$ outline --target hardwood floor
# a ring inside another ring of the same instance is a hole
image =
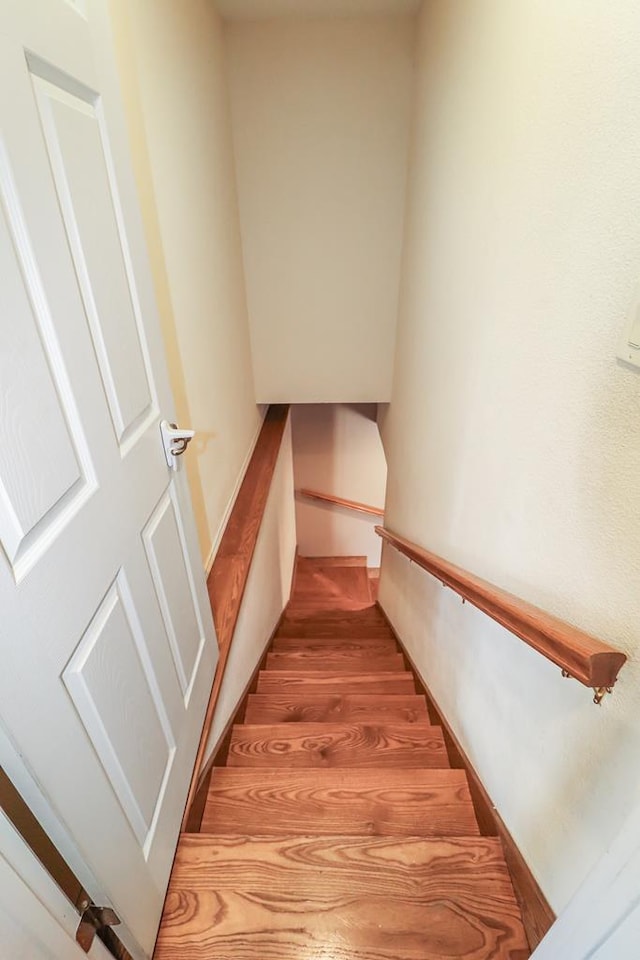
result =
[[[371,603],[370,581],[362,557],[299,562],[295,593],[244,711],[244,722],[233,727],[225,765],[214,768],[199,834],[183,835],[178,850],[155,955],[156,960],[432,960],[523,960],[530,955],[499,838],[481,837],[465,771],[451,768],[441,728],[430,724],[426,705],[382,615]]]

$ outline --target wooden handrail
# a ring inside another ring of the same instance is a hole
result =
[[[598,704],[606,692],[615,684],[619,671],[627,659],[625,654],[581,630],[528,603],[380,526],[376,526],[375,531],[382,539],[524,641],[563,670],[567,674],[597,691],[594,698]]]
[[[269,407],[255,447],[221,539],[207,583],[219,649],[219,658],[206,712],[181,828],[183,833],[187,828],[189,815],[197,789],[201,769],[227,661],[266,504],[287,421],[290,406],[273,404]]]
[[[302,488],[296,491],[300,495],[309,498],[334,504],[363,513],[379,517],[384,517],[384,510],[380,508],[373,506],[308,489]]]

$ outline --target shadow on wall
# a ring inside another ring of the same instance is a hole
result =
[[[294,473],[296,490],[304,488],[380,507],[385,505],[387,467],[377,424],[377,404],[323,404],[293,405],[292,410]],[[373,530],[378,519],[339,506],[312,501],[298,496],[296,500],[296,518],[299,553],[303,556],[366,556],[369,567],[379,567],[381,544]]]

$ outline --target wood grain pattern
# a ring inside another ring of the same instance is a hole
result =
[[[301,488],[295,492],[302,497],[339,506],[355,511],[378,517],[384,517],[384,509],[382,508],[316,491],[304,488]]]
[[[271,648],[272,652],[277,653],[296,651],[330,655],[347,652],[356,653],[363,653],[375,656],[391,655],[398,652],[397,644],[391,638],[347,638],[343,639],[331,638],[301,638],[275,637]]]
[[[154,960],[209,960],[300,960],[304,958],[335,960],[451,960],[521,960],[528,956],[517,919],[503,909],[499,918],[489,912],[486,905],[442,898],[415,900],[350,894],[312,899],[302,897],[292,890],[288,896],[276,895],[267,891],[242,890],[225,892],[193,890],[168,893],[164,922]]]
[[[497,838],[471,837],[434,838],[416,837],[368,837],[344,835],[263,837],[259,835],[233,836],[202,834],[181,837],[170,887],[175,890],[190,889],[196,885],[222,890],[244,888],[265,888],[285,895],[292,887],[306,897],[368,891],[374,896],[400,894],[405,897],[418,897],[429,894],[454,897],[458,885],[466,897],[473,897],[476,884],[501,901],[516,903],[500,842]]]
[[[282,766],[290,768],[330,768],[334,767],[363,768],[443,768],[449,765],[441,729],[427,724],[334,723],[308,723],[259,725],[243,724],[234,726],[226,766],[273,768]]]
[[[178,852],[154,960],[211,960],[220,956],[232,960],[323,958],[330,960],[503,960],[524,960],[528,955],[517,908],[498,841],[485,839],[362,838],[341,836],[264,838],[255,836],[236,838],[214,836],[183,838]]]
[[[259,531],[289,412],[289,405],[271,405],[268,410],[257,442],[221,540],[207,583],[219,648],[219,658],[203,723],[202,731],[194,764],[181,827],[182,831],[186,830],[201,774],[208,740],[233,636]]]
[[[254,694],[249,696],[245,714],[245,723],[265,723],[332,722],[338,721],[355,722],[394,722],[409,723],[428,722],[427,708],[424,696],[410,695],[325,694],[313,695],[303,694],[274,695]]]
[[[446,769],[420,770],[346,770],[338,769],[298,770],[254,770],[215,768],[202,821],[202,832],[234,834],[259,833],[263,835],[311,834],[316,835],[342,833],[353,835],[474,836],[479,834],[465,773]]]
[[[390,637],[390,633],[386,625],[374,619],[367,620],[350,616],[349,611],[343,611],[340,617],[325,618],[303,617],[287,612],[281,626],[279,636],[299,639],[306,638],[336,638],[340,639],[351,638],[377,639]]]
[[[364,624],[381,627],[387,629],[387,625],[377,608],[369,603],[353,608],[347,607],[343,609],[339,607],[327,608],[317,613],[310,614],[300,610],[303,605],[296,599],[288,606],[283,623],[284,628],[290,623],[302,622],[310,627],[325,624],[333,626],[360,626]]]
[[[257,693],[289,694],[300,693],[310,696],[330,692],[370,694],[415,694],[415,682],[412,673],[406,672],[359,674],[315,672],[312,677],[296,671],[261,671],[258,678]]]
[[[528,603],[382,527],[376,526],[375,531],[389,544],[456,592],[583,684],[593,688],[610,687],[615,684],[619,671],[627,659],[624,653],[579,629]]]
[[[300,568],[304,571],[305,569],[314,568],[319,565],[324,568],[333,567],[343,568],[349,566],[358,566],[367,568],[367,555],[350,555],[348,556],[334,556],[312,557],[300,557]]]
[[[335,653],[319,653],[302,651],[273,652],[268,654],[266,668],[273,671],[305,671],[311,676],[316,671],[357,673],[368,672],[391,672],[404,670],[404,660],[402,654],[398,653],[383,655],[376,655],[359,651],[350,651]]]

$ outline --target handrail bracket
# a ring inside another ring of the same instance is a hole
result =
[[[613,694],[613,688],[609,686],[600,687],[594,688],[594,692],[593,703],[597,705],[601,705],[602,701],[607,694]]]

